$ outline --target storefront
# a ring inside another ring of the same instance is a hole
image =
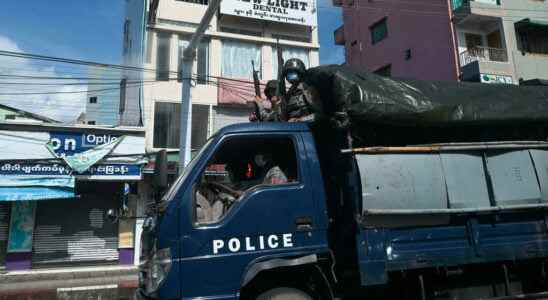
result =
[[[135,213],[143,198],[139,196],[138,186],[142,179],[142,167],[146,162],[143,130],[137,129],[106,129],[79,127],[47,127],[39,125],[22,125],[18,130],[0,130],[0,146],[8,150],[0,153],[0,265],[4,265],[8,271],[35,268],[46,268],[85,265],[112,264],[134,264]],[[127,218],[112,221],[106,217],[109,209],[124,213]]]

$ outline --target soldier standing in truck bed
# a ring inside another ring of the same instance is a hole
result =
[[[290,122],[303,121],[310,121],[314,119],[314,116],[308,93],[306,91],[303,81],[306,70],[304,63],[299,59],[293,58],[288,60],[284,65],[283,74],[285,78],[291,85],[284,98],[285,102],[284,119]]]
[[[278,96],[276,96],[276,92],[278,81],[276,80],[271,80],[267,82],[264,91],[265,95],[270,104],[270,108],[267,108],[264,102],[265,102],[263,98],[257,97],[255,98],[255,102],[257,105],[257,112],[255,112],[250,116],[250,121],[258,121],[258,120],[270,122],[281,121],[281,110],[280,106],[281,102]],[[258,112],[259,116],[256,115]]]

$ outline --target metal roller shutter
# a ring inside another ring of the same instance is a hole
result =
[[[5,258],[7,246],[8,236],[9,217],[9,213],[10,203],[0,203],[0,269],[5,263]]]
[[[48,267],[54,265],[61,265],[69,263],[114,262],[118,260],[118,223],[113,224],[105,218],[109,208],[115,208],[118,202],[112,197],[102,197],[98,195],[82,195],[82,198],[73,200],[61,200],[39,201],[36,213],[35,229],[34,233],[32,262],[34,267]],[[105,192],[104,195],[113,195]]]
[[[249,122],[249,115],[250,111],[248,108],[230,107],[222,107],[218,106],[214,108],[213,125],[213,133],[224,127],[232,124]]]

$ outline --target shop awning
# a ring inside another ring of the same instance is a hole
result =
[[[0,178],[0,201],[15,201],[38,200],[58,199],[75,198],[75,180],[74,176],[40,176],[18,175],[2,175]]]
[[[515,23],[515,28],[519,30],[519,29],[526,28],[532,28],[547,27],[548,29],[548,21],[526,18]]]

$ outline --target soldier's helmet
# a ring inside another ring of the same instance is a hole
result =
[[[292,83],[300,82],[304,76],[306,69],[304,62],[302,60],[295,58],[291,58],[284,64],[283,73],[284,77],[286,78],[288,82]]]
[[[275,95],[276,89],[277,89],[278,81],[276,80],[271,80],[267,82],[265,87],[264,90],[264,94],[269,98]]]

